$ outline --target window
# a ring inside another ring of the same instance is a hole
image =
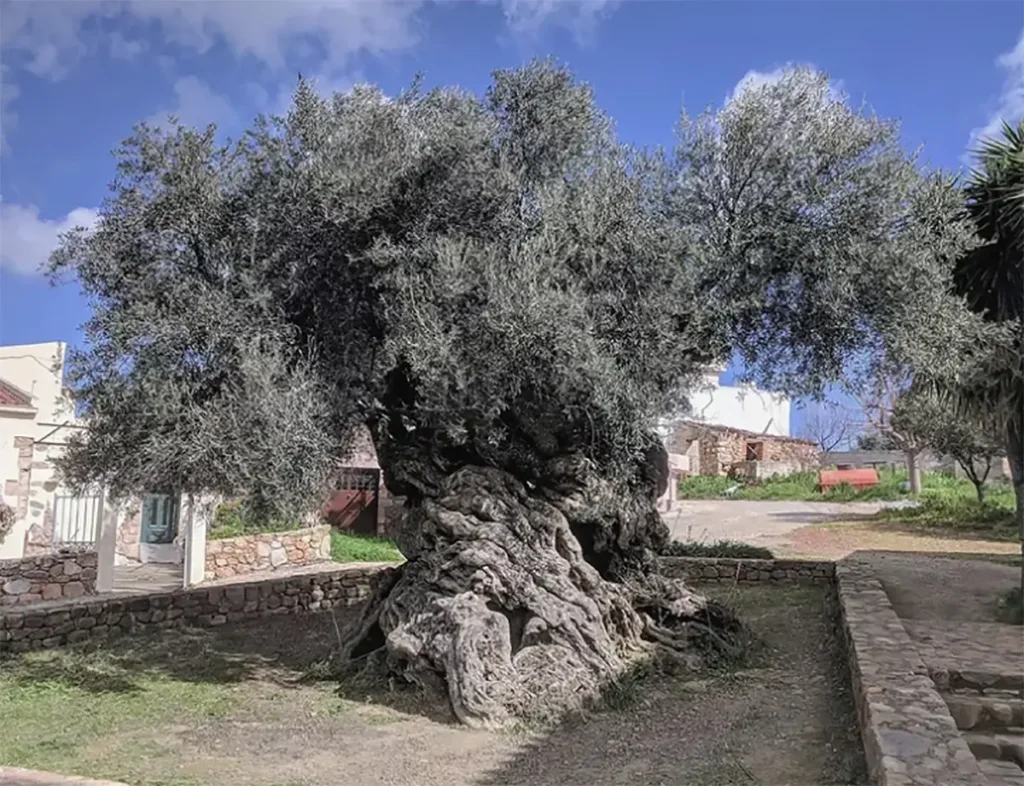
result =
[[[746,461],[758,461],[763,460],[763,442],[746,442]]]
[[[178,530],[178,519],[179,501],[177,495],[162,493],[151,493],[144,496],[142,508],[140,531],[140,542],[150,544],[169,544],[173,542]]]

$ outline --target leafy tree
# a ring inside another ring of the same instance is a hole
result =
[[[1017,523],[1024,557],[1024,119],[1013,126],[1004,122],[1001,138],[986,140],[976,152],[978,166],[972,172],[965,188],[967,208],[982,242],[963,256],[956,267],[955,280],[958,292],[965,295],[972,309],[994,328],[991,338],[968,355],[968,370],[950,385],[964,410],[974,416],[988,417],[995,413],[1005,422],[1006,447],[1015,493]],[[1020,592],[1024,595],[1024,564],[1022,560]]]
[[[1024,119],[1014,126],[1004,123],[1001,138],[985,140],[976,154],[978,166],[971,174],[965,188],[967,208],[982,241],[959,261],[955,273],[958,290],[966,296],[972,308],[1000,331],[989,345],[990,351],[975,360],[974,372],[955,389],[966,410],[984,414],[1001,412],[1006,423],[1007,451],[1015,490],[1017,517],[1024,546]]]
[[[954,459],[974,485],[980,503],[984,502],[985,485],[995,460],[1005,455],[1005,431],[1001,417],[973,418],[964,417],[951,402],[944,402],[937,411],[938,416],[933,422],[930,447],[938,453]]]
[[[933,362],[965,336],[970,315],[950,293],[952,264],[972,243],[957,192],[944,176],[924,174],[900,144],[897,127],[835,99],[826,76],[801,70],[737,96],[719,111],[682,117],[674,155],[636,150],[619,143],[588,87],[549,62],[497,73],[484,99],[457,89],[410,90],[392,99],[366,86],[324,101],[303,82],[286,118],[261,118],[238,144],[217,146],[213,130],[138,128],[117,154],[117,176],[95,233],[72,232],[52,259],[53,273],[74,272],[94,303],[87,350],[73,358],[72,382],[93,427],[69,446],[63,466],[69,481],[106,480],[117,494],[148,484],[252,495],[269,512],[316,508],[332,470],[360,428],[370,427],[388,488],[409,501],[397,543],[408,561],[386,577],[344,644],[343,656],[368,656],[408,680],[444,688],[459,719],[490,727],[522,714],[552,715],[588,700],[623,668],[623,654],[655,647],[689,651],[732,650],[739,625],[727,611],[657,572],[654,555],[669,539],[654,502],[666,484],[666,457],[654,432],[660,416],[686,408],[685,394],[708,364],[739,353],[754,380],[793,393],[815,394],[848,371],[851,357]]]

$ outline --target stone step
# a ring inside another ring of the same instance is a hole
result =
[[[964,690],[975,691],[983,694],[995,692],[1002,693],[1007,692],[1024,699],[1024,672],[1011,672],[997,673],[951,669],[942,671],[932,671],[931,676],[937,687],[941,690]]]
[[[988,760],[979,761],[979,766],[991,786],[1024,786],[1024,770],[1012,762]]]
[[[1024,727],[1024,700],[1010,696],[1000,697],[971,694],[945,694],[943,697],[958,728],[963,731],[1003,731],[1013,728]]]
[[[1024,729],[1011,729],[1006,733],[998,733],[970,731],[963,734],[964,739],[977,759],[1011,762],[1024,770]]]

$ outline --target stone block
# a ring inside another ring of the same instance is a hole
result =
[[[77,562],[71,561],[66,561],[63,565],[63,573],[67,576],[76,576],[80,574],[83,569]]]
[[[63,593],[64,597],[73,598],[80,597],[86,594],[86,589],[83,583],[79,581],[71,581],[63,586]]]
[[[44,584],[42,595],[44,601],[54,601],[63,595],[63,587],[59,584]]]
[[[18,578],[6,581],[3,585],[3,593],[10,595],[20,595],[29,592],[32,586],[30,580]]]

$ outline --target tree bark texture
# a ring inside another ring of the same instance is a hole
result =
[[[922,481],[918,450],[907,450],[905,455],[908,469],[910,491],[915,494],[920,494],[922,489]]]
[[[408,560],[383,581],[343,643],[342,657],[351,661],[365,657],[413,683],[446,691],[456,718],[472,727],[495,728],[521,717],[548,720],[589,704],[626,668],[632,657],[661,650],[675,653],[696,668],[702,653],[732,651],[742,629],[731,613],[681,584],[658,575],[652,547],[669,536],[654,503],[665,482],[655,469],[631,495],[599,478],[584,458],[549,460],[543,485],[521,480],[506,469],[467,465],[423,482],[431,467],[420,463],[418,482],[422,495],[411,494],[410,463],[393,462],[390,472],[411,501],[396,542]]]

